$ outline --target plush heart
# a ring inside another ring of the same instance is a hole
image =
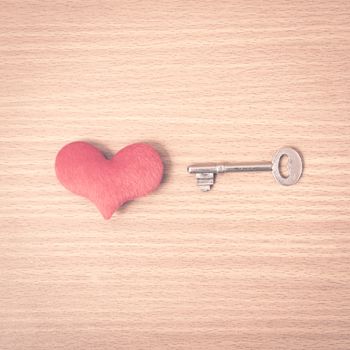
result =
[[[163,173],[163,164],[157,151],[147,144],[141,143],[136,143],[126,147],[121,150],[110,159],[106,159],[99,149],[86,142],[73,142],[63,147],[59,152],[56,158],[55,168],[57,177],[64,187],[74,193],[87,198],[95,204],[105,219],[109,219],[118,208],[126,202],[154,191],[159,185],[161,181]]]

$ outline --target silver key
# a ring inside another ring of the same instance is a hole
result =
[[[281,148],[274,156],[271,162],[267,163],[253,164],[222,165],[194,166],[189,166],[187,170],[191,174],[196,174],[197,184],[202,191],[209,191],[214,183],[216,174],[228,172],[248,172],[271,171],[276,181],[285,186],[294,185],[299,181],[303,171],[303,163],[300,154],[292,148]],[[280,171],[280,161],[283,156],[288,156],[288,176],[283,176]]]

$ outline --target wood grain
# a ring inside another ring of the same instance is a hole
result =
[[[338,1],[35,1],[3,0],[0,9],[0,221],[0,349],[350,349],[350,150],[350,1]],[[109,221],[104,221],[92,204],[67,192],[56,181],[53,164],[57,152],[66,142],[88,139],[110,154],[134,141],[148,141],[159,149],[166,164],[166,176],[159,192],[128,204]],[[305,174],[298,185],[287,188],[277,185],[269,173],[221,175],[211,193],[200,193],[185,168],[192,162],[270,160],[275,150],[286,145],[296,146],[304,155]]]

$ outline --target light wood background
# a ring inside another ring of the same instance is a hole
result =
[[[3,0],[0,9],[0,232],[0,349],[346,349],[350,346],[350,1],[35,1]],[[166,177],[158,192],[128,204],[109,221],[104,221],[92,204],[71,194],[58,184],[53,170],[56,152],[65,144],[77,140],[90,140],[110,154],[135,141],[146,141],[156,146],[166,162]],[[305,171],[300,184],[287,188],[276,184],[269,173],[220,175],[210,194],[197,191],[194,178],[185,172],[189,164],[198,162],[270,160],[276,149],[287,145],[297,147],[304,155]]]

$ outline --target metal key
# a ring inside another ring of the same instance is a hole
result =
[[[281,148],[274,156],[271,162],[267,163],[253,164],[222,165],[193,166],[189,166],[187,170],[192,174],[196,174],[197,184],[202,191],[209,191],[214,183],[216,174],[228,172],[248,172],[271,171],[276,181],[283,185],[287,186],[295,184],[299,181],[303,171],[303,163],[300,154],[292,148]],[[283,176],[280,171],[280,162],[283,156],[288,156],[288,176]]]

